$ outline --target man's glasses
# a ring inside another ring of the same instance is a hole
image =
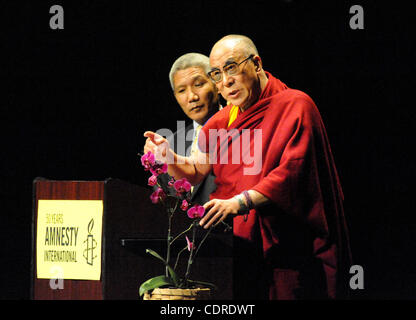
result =
[[[213,81],[217,83],[223,80],[223,73],[227,73],[227,76],[232,76],[236,75],[240,73],[240,65],[246,61],[253,58],[255,54],[251,54],[251,55],[239,63],[233,62],[230,63],[223,67],[223,71],[219,70],[220,69],[215,69],[209,72],[208,75]]]

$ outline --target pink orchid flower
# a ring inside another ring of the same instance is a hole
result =
[[[191,187],[191,185],[187,179],[185,178],[177,180],[174,183],[174,187],[177,192],[178,196],[179,195],[186,192],[190,191]]]
[[[205,208],[204,207],[197,204],[196,205],[192,207],[187,211],[188,217],[192,219],[197,218],[201,218],[203,217],[205,212]]]
[[[167,172],[168,166],[166,163],[163,163],[156,161],[153,166],[150,167],[150,170],[153,175],[157,176],[159,175]]]
[[[148,185],[151,186],[155,186],[157,183],[157,176],[151,175],[153,176],[149,177],[148,181]]]
[[[156,191],[151,194],[150,198],[152,202],[153,203],[155,204],[159,202],[160,199],[162,199],[162,200],[166,198],[166,194],[164,192],[162,188],[157,188]]]
[[[182,202],[181,207],[180,207],[182,211],[186,211],[188,209],[189,205],[189,202],[188,204],[187,200],[184,199]]]
[[[188,251],[191,251],[193,249],[194,245],[189,239],[186,235],[185,237],[187,242]]]
[[[153,153],[149,151],[148,153],[144,154],[141,158],[141,162],[144,167],[145,172],[146,171],[150,170],[150,169],[155,163],[155,157]]]
[[[171,187],[173,186],[175,181],[173,177],[168,181],[168,186]]]

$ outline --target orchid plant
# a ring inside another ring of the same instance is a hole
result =
[[[164,258],[156,252],[150,249],[146,249],[146,252],[163,262],[165,266],[165,274],[150,279],[141,284],[139,291],[140,297],[146,292],[159,287],[193,288],[199,286],[216,287],[212,284],[205,282],[190,280],[189,277],[192,265],[199,250],[211,231],[212,227],[208,229],[198,245],[196,242],[196,231],[199,226],[199,220],[205,215],[205,210],[203,206],[196,204],[192,205],[191,200],[191,183],[185,178],[177,180],[167,173],[168,165],[157,161],[153,153],[149,152],[141,156],[141,162],[145,171],[150,171],[151,175],[148,180],[148,185],[154,188],[154,191],[150,197],[151,202],[155,204],[160,203],[166,208],[168,219],[167,242],[167,248],[166,257]],[[175,236],[172,235],[172,219],[177,212],[187,213],[187,215],[191,220],[191,224],[187,229]],[[172,268],[171,251],[172,243],[183,237],[186,239],[186,246],[180,250]],[[180,256],[185,252],[188,252],[188,258],[186,271],[184,277],[180,278],[177,274],[177,268]],[[168,179],[161,178],[164,174]],[[190,239],[187,235],[190,234]]]

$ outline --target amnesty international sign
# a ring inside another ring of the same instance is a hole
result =
[[[59,278],[63,279],[94,280],[99,280],[101,275],[102,220],[103,214],[103,204],[102,200],[39,200],[38,204],[36,249],[37,255],[37,278],[42,279],[57,279],[56,270],[60,270]]]

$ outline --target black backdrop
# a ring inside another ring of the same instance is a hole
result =
[[[411,95],[411,82],[415,69],[414,59],[415,43],[412,29],[413,15],[411,9],[398,2],[388,5],[373,1],[220,1],[18,1],[0,2],[1,40],[1,143],[0,173],[1,247],[0,299],[29,299],[30,277],[32,182],[38,176],[54,179],[84,180],[114,177],[145,186],[146,180],[136,155],[143,147],[143,131],[164,128],[176,129],[176,121],[185,118],[172,96],[167,74],[171,65],[179,55],[192,51],[208,54],[213,44],[221,37],[230,33],[244,34],[252,38],[257,46],[265,68],[291,87],[306,91],[315,101],[325,122],[345,195],[345,207],[350,229],[355,263],[363,266],[365,274],[365,289],[353,294],[358,299],[411,299],[416,297],[416,261],[414,257],[416,234],[413,187],[416,172],[410,160],[413,149],[414,108],[406,97]],[[49,7],[58,3],[64,7],[64,30],[50,30],[49,25]],[[352,30],[349,26],[349,7],[359,3],[364,9],[364,30]]]

